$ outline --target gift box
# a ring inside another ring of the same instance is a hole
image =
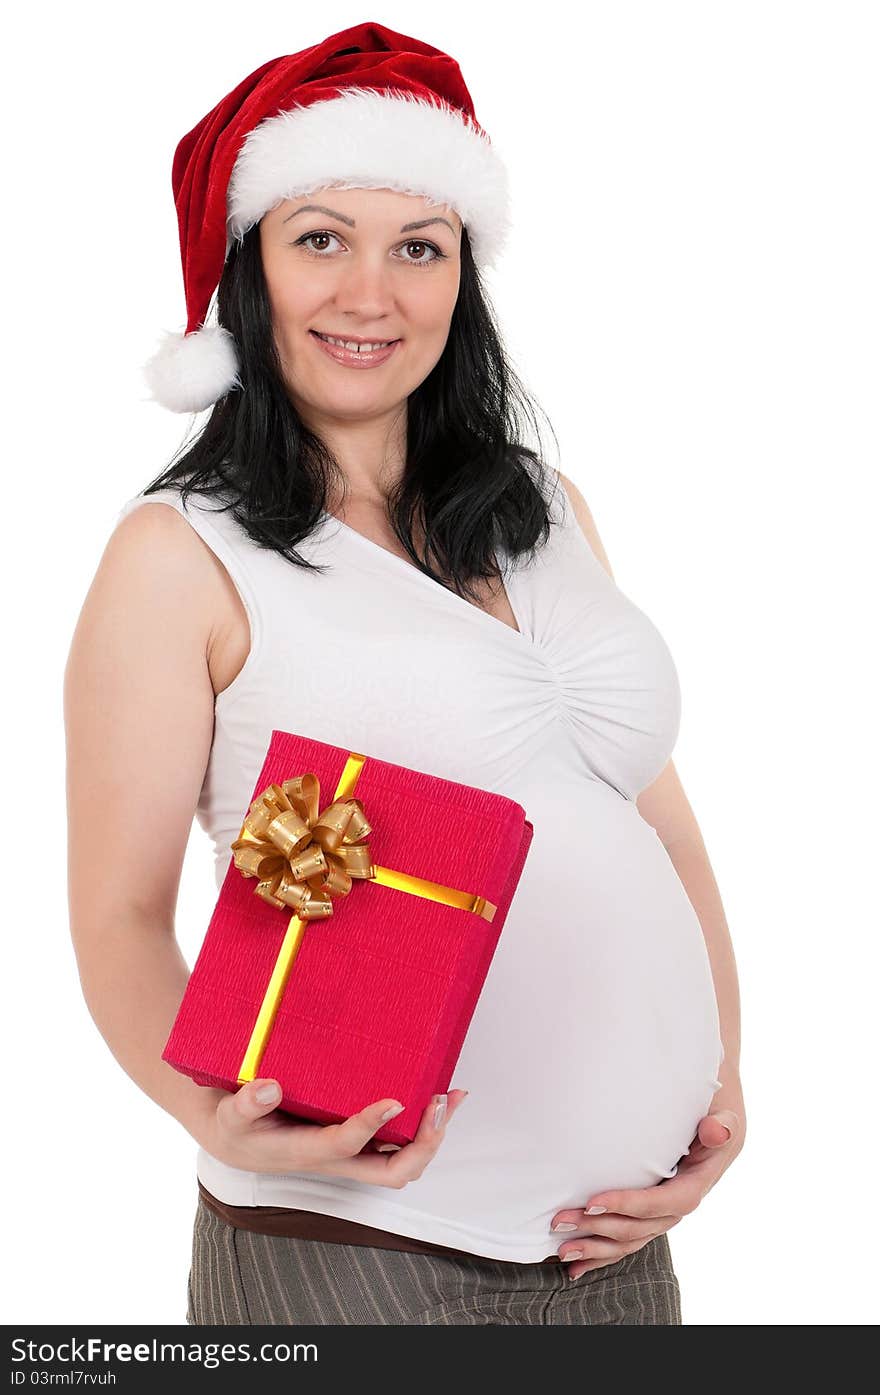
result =
[[[161,1059],[200,1084],[235,1090],[252,1078],[274,1077],[283,1087],[279,1109],[321,1124],[340,1122],[372,1102],[389,1097],[406,1106],[373,1137],[402,1145],[414,1138],[431,1095],[447,1091],[526,860],[534,829],[521,805],[507,797],[281,730],[274,729],[218,899]]]

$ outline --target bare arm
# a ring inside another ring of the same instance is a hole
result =
[[[232,1166],[272,1173],[294,1169],[342,1176],[399,1189],[421,1175],[441,1144],[448,1123],[467,1092],[449,1091],[447,1112],[436,1117],[429,1102],[414,1140],[388,1155],[370,1149],[383,1122],[404,1106],[390,1099],[373,1101],[341,1123],[321,1126],[295,1122],[274,1109],[276,1099],[259,1101],[257,1079],[234,1092],[200,1086],[160,1059],[190,975],[175,936],[175,907],[185,851],[213,740],[214,694],[209,661],[224,616],[221,593],[229,582],[214,556],[188,522],[166,503],[144,504],[121,521],[108,542],[75,629],[63,683],[67,753],[68,885],[71,929],[83,992],[92,1018],[120,1065],[146,1094],[181,1123],[209,1153]]]
[[[143,505],[121,521],[109,540],[75,628],[64,677],[64,710],[67,756],[68,884],[70,923],[83,993],[93,1020],[119,1063],[146,1094],[177,1119],[197,1139],[224,1092],[199,1086],[160,1059],[190,974],[175,937],[175,908],[184,855],[212,741],[214,696],[208,664],[219,578],[207,548],[188,523],[166,504]]]

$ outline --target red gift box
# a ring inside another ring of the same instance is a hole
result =
[[[511,798],[275,729],[206,934],[161,1058],[198,1083],[236,1091],[246,1079],[272,1077],[282,1085],[281,1110],[322,1124],[340,1122],[376,1100],[395,1097],[406,1107],[373,1137],[402,1145],[414,1137],[431,1096],[447,1090],[527,856],[534,828]]]

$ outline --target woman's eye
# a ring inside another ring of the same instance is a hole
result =
[[[428,249],[433,255],[428,257],[421,255],[414,257],[407,256],[400,259],[414,266],[428,266],[446,257],[434,244],[426,241],[410,239],[401,246],[407,249],[413,248]],[[292,245],[303,246],[307,254],[317,258],[326,259],[333,254],[325,250],[316,250],[307,244],[317,241],[331,239],[336,242],[340,241],[335,234],[329,231],[321,231],[309,234],[305,234]]]
[[[428,258],[420,256],[413,261],[413,264],[420,265],[428,265],[440,259],[444,256],[434,244],[419,240],[411,240],[402,245],[407,248],[414,247],[426,249],[430,250],[434,255]],[[409,261],[414,260],[408,257],[403,259]]]
[[[334,234],[327,232],[318,232],[311,234],[307,234],[296,241],[295,246],[304,245],[307,252],[309,252],[313,255],[321,256],[326,255],[322,252],[318,252],[306,245],[313,240],[333,238],[336,240]]]

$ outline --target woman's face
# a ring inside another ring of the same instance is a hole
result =
[[[277,344],[292,400],[307,422],[328,418],[358,420],[395,411],[432,370],[444,350],[459,289],[461,219],[447,206],[430,206],[425,198],[386,190],[326,188],[282,203],[263,217],[260,226],[261,255]],[[315,332],[338,338],[371,342],[399,340],[389,357],[369,367],[340,361],[323,348]]]

